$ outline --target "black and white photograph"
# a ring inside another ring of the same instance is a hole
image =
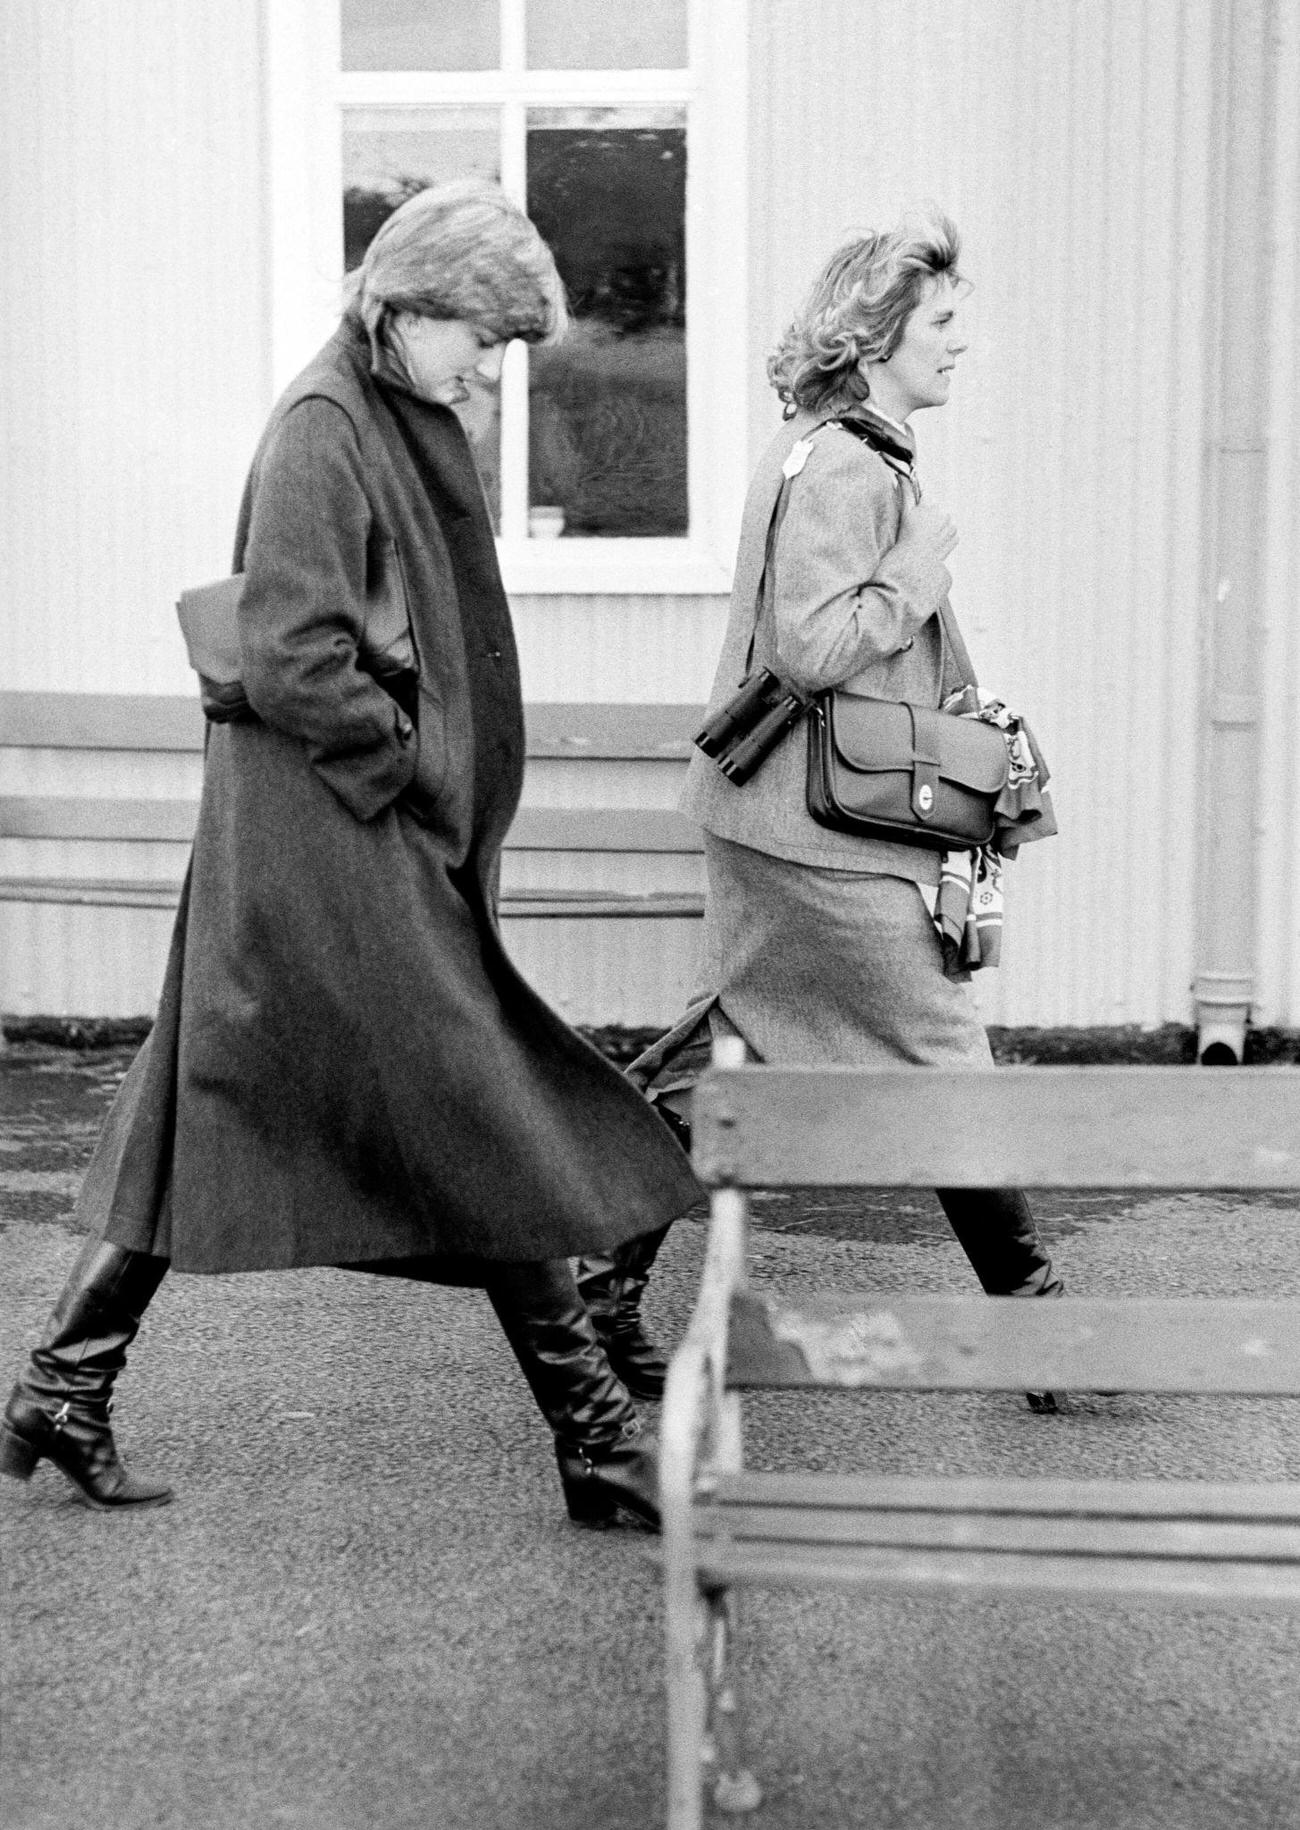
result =
[[[1298,1830],[1300,1777],[1300,9],[1293,0],[0,0],[0,1573],[0,1823],[17,1830]]]

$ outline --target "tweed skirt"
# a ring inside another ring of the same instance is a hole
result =
[[[947,976],[937,934],[919,885],[901,877],[798,864],[704,832],[708,890],[703,928],[700,990],[676,1025],[630,1066],[629,1076],[652,1096],[689,1086],[707,1064],[712,1041],[718,1035],[739,1035],[752,1058],[776,1064],[915,1065],[976,1068],[991,1065],[990,1047],[966,976]]]

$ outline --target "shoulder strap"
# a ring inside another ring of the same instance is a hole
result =
[[[747,677],[752,668],[766,601],[766,585],[781,527],[788,508],[791,481],[801,470],[814,441],[830,422],[825,421],[811,427],[793,445],[783,464],[779,484],[773,501],[765,534],[762,566],[754,590],[753,621],[743,669]],[[771,665],[775,658],[773,653],[764,664]]]

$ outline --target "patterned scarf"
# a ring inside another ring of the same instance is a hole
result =
[[[946,852],[941,859],[941,878],[932,913],[943,951],[947,971],[971,971],[996,967],[1000,962],[1004,909],[1004,880],[1002,856],[991,843],[975,849]]]
[[[1000,833],[994,841],[978,848],[946,852],[941,859],[941,878],[931,913],[939,936],[948,972],[995,968],[1000,962],[1004,911],[1004,847]],[[991,724],[1001,731],[1007,746],[1010,765],[1009,780],[997,807],[1000,815],[1041,799],[1038,792],[1046,772],[1022,721],[1001,702],[977,687],[964,687],[949,697],[942,710]]]

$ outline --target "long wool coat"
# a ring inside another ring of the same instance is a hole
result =
[[[118,1094],[81,1193],[81,1218],[117,1244],[169,1255],[177,1270],[216,1272],[447,1255],[449,1275],[464,1280],[463,1258],[521,1261],[603,1250],[678,1216],[699,1192],[684,1156],[639,1095],[525,984],[504,954],[493,909],[499,852],[522,788],[523,738],[518,662],[481,487],[458,419],[375,375],[364,331],[349,320],[279,401],[256,453],[240,518],[234,565],[246,578],[239,619],[244,685],[256,718],[210,726],[200,817],[155,1028]],[[403,707],[357,663],[368,605],[396,579],[405,593],[420,670],[418,700]]]

